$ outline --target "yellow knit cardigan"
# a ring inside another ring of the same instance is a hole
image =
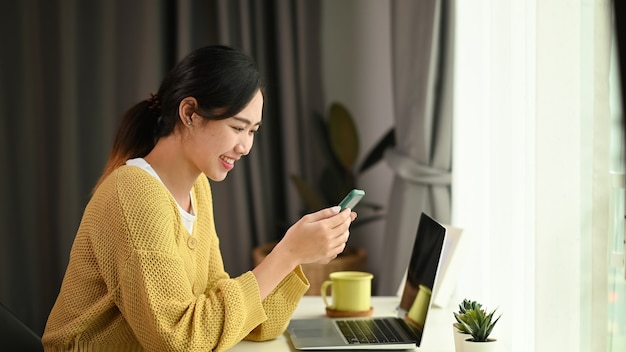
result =
[[[266,299],[261,301],[257,282],[253,274],[248,272],[231,279],[224,269],[214,224],[210,184],[203,174],[195,182],[192,193],[197,218],[191,236],[183,225],[176,202],[161,182],[137,166],[123,166],[114,172],[99,186],[86,208],[71,251],[69,264],[57,299],[48,319],[42,340],[45,351],[224,351],[243,339],[260,341],[274,338],[283,333],[292,314],[309,285],[300,267],[290,273]]]

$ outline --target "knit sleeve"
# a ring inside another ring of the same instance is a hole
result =
[[[197,201],[199,217],[203,215],[194,228],[193,238],[183,231],[176,204],[164,187],[155,187],[152,178],[141,179],[144,175],[134,174],[119,178],[117,184],[122,212],[126,222],[125,238],[119,237],[131,249],[119,269],[119,281],[114,291],[114,301],[141,344],[147,350],[188,351],[224,350],[234,345],[268,318],[260,304],[258,286],[251,273],[231,280],[224,271],[220,256],[211,256],[213,251],[219,251],[212,217],[205,214],[208,210],[201,196]]]
[[[263,301],[263,308],[268,317],[268,319],[252,331],[245,339],[253,341],[263,341],[275,338],[284,332],[294,311],[303,295],[308,289],[310,285],[303,272],[301,266],[299,266],[282,280],[278,287]]]

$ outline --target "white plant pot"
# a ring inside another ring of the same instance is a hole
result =
[[[460,331],[453,325],[452,327],[454,339],[455,348],[455,352],[465,352],[463,348],[464,341],[468,338],[472,336],[471,335],[464,333]]]
[[[500,343],[497,339],[492,339],[490,338],[488,342],[476,342],[472,341],[464,340],[462,344],[462,352],[501,352],[501,348]]]

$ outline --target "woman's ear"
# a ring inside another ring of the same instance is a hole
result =
[[[197,100],[193,97],[186,97],[180,102],[178,112],[182,123],[189,126],[193,124],[193,116],[196,110],[198,105]]]

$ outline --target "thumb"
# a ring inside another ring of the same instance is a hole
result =
[[[326,208],[318,211],[309,215],[311,222],[313,222],[324,219],[329,218],[339,213],[341,209],[340,206],[334,206],[332,207]]]

